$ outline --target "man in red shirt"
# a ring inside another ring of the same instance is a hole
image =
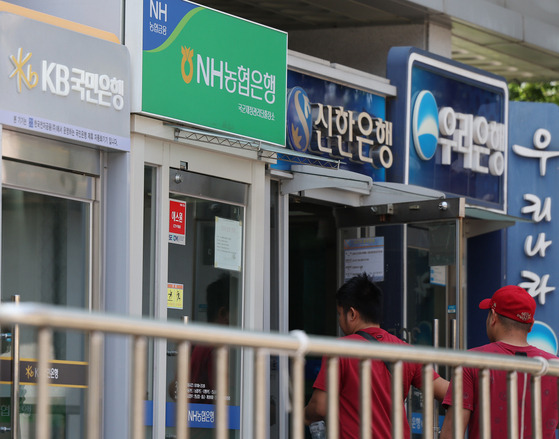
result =
[[[556,356],[528,344],[527,337],[533,325],[536,306],[535,300],[521,287],[510,285],[498,289],[490,299],[485,299],[479,305],[479,309],[489,309],[486,325],[487,334],[491,343],[471,350],[478,352],[485,352],[532,357],[540,356],[549,359],[556,359]],[[506,372],[490,370],[491,432],[492,438],[508,438],[507,400],[507,381]],[[463,368],[463,406],[462,415],[464,430],[469,427],[469,439],[480,438],[479,376],[479,369],[471,368]],[[558,422],[558,410],[557,381],[555,377],[544,376],[541,381],[543,438],[554,438]],[[531,388],[527,374],[521,373],[518,377],[518,429],[520,438],[532,438],[531,407]],[[441,433],[441,439],[451,438],[453,433],[452,385],[451,384],[443,403],[448,408]]]
[[[342,339],[368,341],[365,337],[355,333],[362,331],[375,338],[378,342],[404,344],[404,342],[379,327],[382,314],[382,291],[364,274],[348,280],[338,291],[336,297],[339,325],[346,336]],[[359,396],[360,384],[358,359],[339,358],[339,439],[358,439],[360,419]],[[386,365],[381,361],[372,361],[371,397],[373,438],[391,438],[391,375]],[[311,398],[305,409],[305,421],[307,425],[325,418],[327,409],[326,368],[327,359],[323,358],[321,368],[314,384],[314,390]],[[404,399],[407,395],[411,384],[421,389],[422,377],[422,368],[420,364],[405,363],[403,374]],[[434,395],[441,402],[448,387],[449,382],[434,373]],[[405,438],[411,437],[408,421],[403,417]]]

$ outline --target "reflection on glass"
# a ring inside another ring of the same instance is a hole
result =
[[[445,346],[447,310],[452,293],[455,289],[454,276],[456,261],[456,226],[454,221],[450,222],[433,222],[407,226],[407,289],[408,293],[407,314],[407,324],[404,332],[409,342],[413,344],[433,346],[437,325],[433,322],[437,319],[440,339],[439,346]],[[423,409],[423,399],[420,390],[413,389],[408,400],[412,419],[417,419]],[[422,433],[421,428],[412,427],[412,438],[420,438]],[[443,419],[444,411],[443,407],[438,407],[439,418]],[[438,370],[442,376],[448,378],[444,370]],[[412,426],[418,423],[411,422]]]
[[[214,346],[196,345],[192,348],[191,359],[191,368],[190,378],[195,387],[189,389],[189,397],[196,402],[205,403],[213,403],[214,397],[216,393],[215,380],[214,355]],[[207,298],[207,317],[209,323],[224,325],[229,325],[229,274],[224,274],[217,280],[213,282],[208,286],[206,294]],[[202,392],[196,392],[198,388]]]
[[[244,219],[244,207],[235,205],[176,194],[171,194],[170,199],[186,202],[185,229],[184,245],[170,240],[168,247],[168,296],[167,319],[182,319],[187,316],[189,322],[238,327],[241,323],[242,255],[242,235]],[[190,433],[192,438],[213,438],[215,434],[214,424],[215,416],[215,349],[209,345],[193,345],[191,350],[190,379],[188,392]],[[238,438],[240,423],[240,350],[231,348],[228,352],[229,359],[228,378],[228,393],[230,438]],[[175,343],[168,342],[167,380],[168,390],[168,411],[175,409],[176,379]],[[172,290],[182,292],[182,302],[177,305],[177,300],[170,301]],[[166,434],[174,434],[174,420],[167,424]],[[224,260],[228,268],[223,268]]]
[[[17,190],[4,188],[2,192],[2,266],[1,271],[2,301],[11,301],[12,295],[18,294],[21,302],[35,302],[81,308],[87,308],[89,304],[90,205],[83,202]],[[54,360],[49,371],[49,378],[52,383],[77,372],[75,385],[49,386],[51,410],[51,436],[57,438],[85,437],[83,409],[85,394],[85,337],[81,334],[69,331],[54,333],[52,350],[50,356]],[[30,384],[36,379],[36,331],[26,328],[21,328],[20,338],[21,378],[19,407],[20,411],[19,422],[21,437],[35,438],[36,387]],[[10,427],[10,384],[0,385],[0,427]],[[12,342],[2,339],[0,362],[1,368],[11,368]],[[9,332],[11,328],[2,328],[2,332]]]

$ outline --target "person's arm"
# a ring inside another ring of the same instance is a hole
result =
[[[325,419],[327,410],[327,394],[325,391],[315,388],[311,397],[307,405],[304,410],[305,420],[306,425]]]
[[[433,382],[434,392],[434,396],[436,400],[442,403],[443,400],[447,392],[449,385],[449,381],[439,376]]]
[[[440,435],[440,439],[453,439],[454,421],[454,408],[451,406],[449,406],[446,413]],[[467,409],[462,409],[462,430],[463,431],[459,432],[459,437],[464,437],[465,432],[471,415],[471,411]]]

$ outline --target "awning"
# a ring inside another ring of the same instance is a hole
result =
[[[425,200],[433,200],[444,199],[445,195],[441,192],[416,186],[397,183],[379,182],[373,182],[371,177],[351,171],[336,169],[338,170],[319,168],[307,165],[291,165],[290,178],[282,180],[280,192],[284,195],[294,194],[310,198],[319,198],[351,206],[366,206],[392,203],[413,202]],[[324,191],[329,190],[330,195]]]
[[[326,169],[308,165],[292,165],[290,171],[286,173],[281,181],[281,195],[295,195],[334,203],[341,206],[333,211],[338,227],[357,227],[387,224],[404,224],[418,222],[453,220],[459,218],[464,218],[464,233],[467,238],[510,227],[517,222],[529,222],[529,220],[474,206],[468,206],[464,198],[447,198],[443,192],[409,184],[386,182],[373,182],[371,177],[354,172],[337,169]]]
[[[511,226],[518,222],[532,222],[530,219],[522,218],[488,210],[473,206],[466,206],[465,211],[465,237],[471,237],[510,227]]]
[[[420,200],[409,202],[353,207],[342,207],[335,209],[334,213],[338,227],[357,227],[381,225],[395,225],[455,220],[461,218],[464,225],[464,236],[468,238],[503,229],[512,226],[518,222],[532,222],[529,220],[473,206],[467,206],[465,198],[447,198],[449,199],[425,200]]]

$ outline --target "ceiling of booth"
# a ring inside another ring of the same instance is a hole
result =
[[[521,41],[485,31],[463,22],[452,21],[438,13],[429,16],[430,12],[425,8],[399,0],[388,1],[382,0],[201,0],[200,4],[284,31],[349,27],[399,25],[421,23],[427,19],[434,20],[447,20],[452,27],[452,58],[463,63],[503,76],[509,81],[559,80],[559,54],[547,52],[527,45]]]

